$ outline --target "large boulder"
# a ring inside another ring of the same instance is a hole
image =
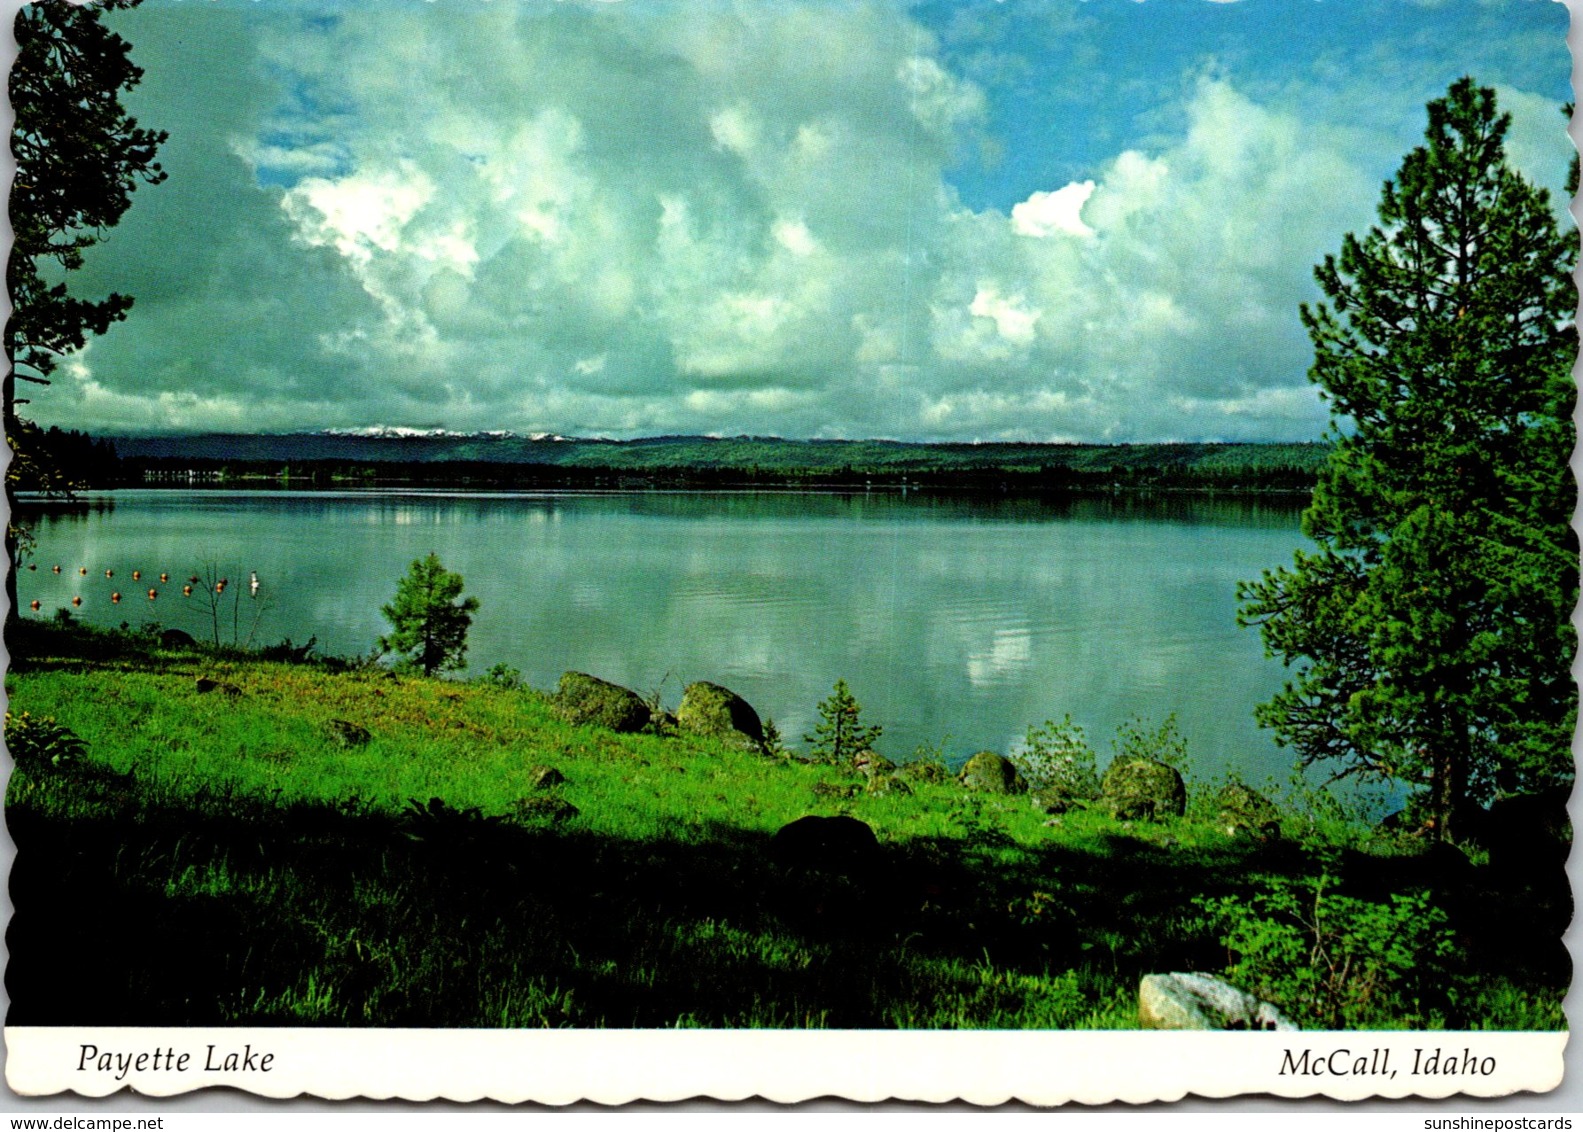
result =
[[[1218,813],[1217,824],[1230,836],[1250,835],[1265,839],[1277,838],[1280,832],[1279,812],[1275,804],[1261,794],[1240,782],[1233,781],[1226,784],[1217,795]]]
[[[966,762],[958,776],[959,782],[967,789],[984,792],[1005,794],[1026,792],[1027,786],[1026,781],[1011,761],[1003,756],[989,751],[983,751],[974,755]]]
[[[561,677],[553,702],[555,711],[565,722],[575,725],[592,725],[628,733],[640,731],[649,722],[650,712],[646,703],[633,691],[587,674],[569,671]]]
[[[1491,869],[1510,875],[1565,869],[1573,834],[1568,811],[1571,786],[1562,785],[1534,794],[1512,795],[1496,800],[1477,824],[1477,838],[1488,849]]]
[[[850,873],[865,871],[876,862],[879,854],[879,843],[871,827],[853,817],[809,815],[792,821],[776,832],[770,841],[770,855],[776,862],[786,867],[813,869],[829,872]]]
[[[1214,976],[1201,973],[1170,973],[1144,975],[1139,987],[1139,1020],[1142,1028],[1161,1030],[1242,1030],[1293,1031],[1300,1028],[1272,1005]]]
[[[1117,820],[1160,820],[1167,817],[1181,817],[1186,811],[1186,789],[1181,775],[1167,764],[1141,756],[1116,758],[1107,770],[1102,782],[1102,798]]]
[[[719,685],[708,682],[697,682],[687,686],[675,717],[677,728],[687,732],[722,739],[745,746],[762,746],[764,739],[762,723],[756,711],[739,695]]]

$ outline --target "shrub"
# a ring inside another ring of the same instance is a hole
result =
[[[1160,762],[1172,767],[1180,773],[1187,769],[1187,747],[1173,712],[1169,714],[1161,725],[1153,730],[1142,717],[1133,717],[1118,726],[1116,735],[1111,744],[1115,759],[1132,758],[1145,758]]]
[[[1074,798],[1094,798],[1100,793],[1095,753],[1088,745],[1082,728],[1073,723],[1069,714],[1059,722],[1047,720],[1042,726],[1030,727],[1021,750],[1012,754],[1010,758],[1033,790],[1055,789]]]
[[[7,711],[4,718],[5,743],[18,767],[30,770],[67,767],[77,762],[87,749],[85,743],[70,729],[59,724],[52,718],[37,719],[25,711],[15,714]]]
[[[499,662],[488,669],[481,678],[481,683],[505,690],[513,690],[522,686],[522,675],[520,670],[503,662]]]
[[[1335,895],[1329,874],[1302,881],[1274,880],[1255,895],[1196,901],[1226,933],[1220,940],[1232,954],[1227,973],[1232,982],[1282,1008],[1305,1028],[1337,1029],[1425,1027],[1434,1024],[1424,1001],[1430,988],[1444,981],[1438,962],[1452,954],[1453,942],[1445,913],[1431,904],[1427,892],[1392,895],[1386,904]]]
[[[850,759],[860,751],[871,748],[884,732],[880,725],[866,726],[861,723],[861,706],[852,695],[843,679],[838,679],[830,696],[818,705],[820,720],[813,735],[805,735],[804,740],[812,745],[811,756],[815,762],[840,763]]]

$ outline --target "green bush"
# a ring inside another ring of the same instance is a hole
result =
[[[48,767],[62,768],[77,762],[87,749],[84,742],[68,728],[58,724],[52,717],[39,719],[24,711],[16,715],[8,711],[4,716],[5,742],[17,766],[29,770],[36,770]]]
[[[1054,789],[1075,798],[1095,798],[1101,791],[1095,753],[1088,744],[1082,728],[1073,723],[1069,714],[1059,722],[1047,720],[1043,725],[1029,728],[1022,750],[1009,756],[1033,790]]]
[[[1254,895],[1196,901],[1225,933],[1220,939],[1233,956],[1226,972],[1230,981],[1283,1009],[1306,1029],[1425,1028],[1437,1022],[1425,999],[1430,988],[1441,981],[1441,962],[1453,953],[1453,941],[1445,913],[1430,903],[1428,892],[1392,895],[1386,904],[1341,896],[1331,891],[1332,879],[1327,873],[1307,880],[1274,879]]]
[[[1158,728],[1153,728],[1141,717],[1134,717],[1119,725],[1112,746],[1114,759],[1145,758],[1160,762],[1172,767],[1180,773],[1185,773],[1188,765],[1186,741],[1179,728],[1173,711]]]
[[[501,662],[490,667],[481,678],[481,683],[506,690],[513,690],[522,686],[522,674],[520,670],[505,663]]]

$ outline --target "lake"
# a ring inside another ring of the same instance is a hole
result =
[[[1055,501],[858,493],[666,493],[262,492],[132,490],[87,494],[79,506],[36,510],[37,564],[18,578],[21,604],[39,599],[43,617],[81,596],[80,616],[96,624],[160,622],[211,640],[215,623],[199,597],[183,598],[180,583],[211,566],[230,579],[237,638],[259,644],[316,636],[321,653],[365,654],[388,627],[379,614],[412,560],[434,550],[482,603],[469,637],[469,676],[503,661],[537,687],[550,688],[566,669],[586,671],[677,704],[684,683],[708,679],[731,687],[777,723],[794,749],[817,720],[816,706],[838,678],[846,679],[870,723],[883,724],[882,752],[901,761],[924,744],[941,747],[954,765],[981,748],[1011,753],[1030,725],[1067,714],[1086,729],[1104,764],[1116,725],[1137,714],[1156,722],[1175,711],[1196,772],[1285,778],[1293,761],[1253,721],[1253,708],[1281,686],[1284,669],[1264,656],[1257,632],[1236,627],[1235,584],[1290,561],[1301,540],[1297,505],[1182,498]],[[219,633],[231,641],[233,610],[229,599]],[[261,581],[256,598],[246,592],[253,571]]]

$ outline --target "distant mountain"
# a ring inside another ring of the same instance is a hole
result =
[[[622,441],[500,432],[463,434],[442,430],[381,427],[284,434],[217,434],[111,438],[128,471],[127,482],[178,477],[183,469],[204,471],[222,479],[305,476],[316,481],[354,479],[387,483],[590,484],[636,480],[670,484],[813,484],[906,482],[986,487],[1005,482],[1040,488],[1170,487],[1292,491],[1309,489],[1328,449],[1325,445],[1285,443],[1100,445],[1096,444],[924,443],[881,440],[791,440],[774,437],[663,436]]]
[[[775,437],[664,436],[621,441],[509,432],[472,433],[377,426],[372,428],[327,430],[315,433],[247,434],[240,433],[111,438],[123,459],[180,459],[241,462],[300,461],[515,463],[609,469],[703,468],[928,470],[967,469],[1034,470],[1045,466],[1089,470],[1105,467],[1203,467],[1235,465],[1318,467],[1327,448],[1319,444],[1273,443],[1219,444],[1210,443],[1117,445],[996,443],[922,443],[884,440],[791,440]]]

